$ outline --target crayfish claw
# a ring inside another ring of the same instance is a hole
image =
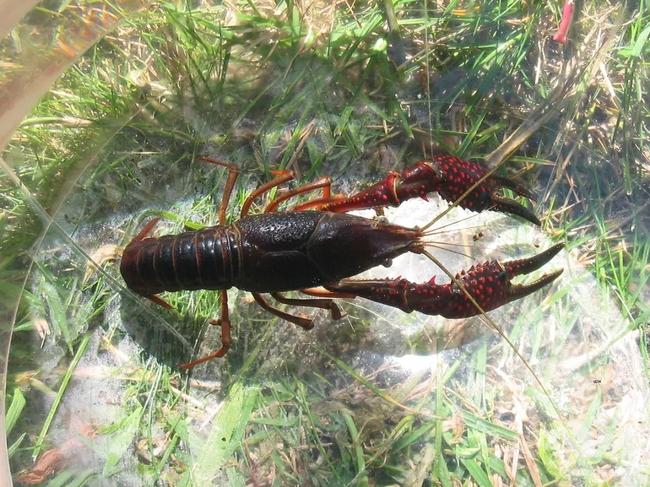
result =
[[[423,284],[413,283],[403,278],[362,280],[347,279],[325,286],[332,292],[345,293],[395,307],[407,312],[416,311],[431,315],[439,315],[449,318],[467,318],[491,310],[528,295],[551,283],[563,272],[560,270],[547,274],[530,284],[524,285],[512,285],[512,278],[529,273],[542,267],[564,248],[563,244],[558,244],[533,257],[500,263],[495,260],[473,265],[469,270],[459,272],[451,282],[446,284],[436,284],[434,278]]]
[[[542,267],[547,263],[564,248],[564,243],[559,243],[532,257],[505,262],[503,265],[510,277],[528,274]]]
[[[508,294],[510,301],[522,298],[539,290],[552,282],[563,273],[563,268],[558,270],[544,275],[534,282],[526,285],[512,285]]]
[[[467,297],[466,292],[472,295],[483,311],[489,311],[505,304],[524,297],[537,291],[549,284],[562,274],[562,269],[544,275],[531,284],[512,284],[512,278],[528,274],[542,267],[564,248],[564,244],[559,243],[540,253],[529,258],[519,259],[500,263],[493,261],[473,266],[468,272],[457,276],[454,282],[456,290],[454,298],[456,301],[455,305],[447,307],[441,314],[447,317],[466,317],[481,313],[476,305]],[[462,284],[465,289],[461,290],[457,284]]]
[[[435,192],[446,201],[472,211],[479,212],[490,209],[515,215],[539,226],[540,222],[532,211],[515,201],[499,195],[500,190],[508,189],[521,196],[534,201],[534,196],[524,185],[510,178],[490,174],[482,162],[463,160],[453,155],[437,155],[407,167],[400,172],[391,171],[384,179],[359,192],[343,198],[333,198],[309,207],[316,207],[322,211],[345,212],[359,209],[378,208],[389,206],[398,206],[404,201],[414,198],[422,198],[427,200],[427,194]],[[304,210],[308,206],[300,205],[299,209]]]
[[[518,216],[529,222],[539,226],[542,224],[533,211],[522,205],[515,200],[495,195],[492,195],[492,200],[495,210],[506,213]]]
[[[524,186],[520,183],[510,178],[500,176],[492,175],[491,177],[492,181],[499,185],[503,188],[512,190],[514,192],[518,195],[526,198],[530,200],[535,201],[536,199],[534,195]]]
[[[417,187],[415,181],[423,181],[424,177],[428,178],[427,191],[436,191],[448,202],[456,202],[460,207],[479,212],[490,209],[518,216],[536,225],[541,225],[533,211],[513,200],[498,194],[505,189],[511,190],[518,195],[534,201],[534,196],[524,185],[510,178],[488,173],[488,169],[479,161],[465,161],[453,156],[437,156],[416,166],[419,172],[413,171],[405,175],[404,182],[399,182],[412,192],[411,187]],[[397,189],[398,196],[405,192],[398,184]],[[424,168],[429,168],[429,173],[424,173]],[[466,194],[466,190],[473,187],[472,191]]]

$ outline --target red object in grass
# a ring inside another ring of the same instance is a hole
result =
[[[553,40],[562,44],[565,44],[567,40],[567,35],[573,19],[574,11],[574,0],[568,0],[564,3],[563,10],[560,25],[556,33],[553,37]]]

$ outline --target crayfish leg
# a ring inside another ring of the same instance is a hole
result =
[[[167,309],[173,309],[173,307],[172,306],[157,295],[150,295],[152,296],[147,296],[148,299],[156,304],[157,304]]]
[[[225,356],[229,349],[231,344],[231,327],[229,315],[226,290],[220,290],[221,312],[221,317],[217,320],[212,319],[208,322],[212,325],[217,325],[221,327],[221,348],[208,355],[199,358],[187,363],[179,364],[179,368],[187,370],[191,369],[195,366],[211,360]]]
[[[316,201],[329,201],[331,196],[331,177],[324,177],[314,182],[300,186],[292,190],[284,192],[283,194],[279,195],[266,206],[264,213],[274,212],[281,203],[297,195],[320,189],[322,189],[322,197],[317,199]]]
[[[331,299],[301,299],[287,298],[279,293],[275,292],[270,295],[277,301],[281,303],[294,306],[319,308],[329,310],[333,320],[337,320],[341,319],[343,315],[338,305]]]
[[[273,188],[291,180],[294,179],[294,175],[292,171],[279,171],[276,177],[272,180],[261,186],[248,196],[244,202],[241,209],[240,218],[242,218],[248,215],[250,209],[255,199],[256,199]]]
[[[145,224],[145,225],[140,231],[133,239],[133,242],[142,240],[147,237],[148,234],[152,231],[156,224],[160,221],[160,217],[156,217],[151,220]]]
[[[297,325],[306,330],[312,329],[314,325],[312,320],[307,318],[302,317],[289,314],[280,310],[269,305],[259,293],[252,293],[255,300],[262,308],[271,313],[289,322]]]
[[[199,158],[200,160],[227,168],[228,172],[227,180],[225,184],[219,210],[219,225],[226,225],[226,213],[230,198],[239,174],[239,167],[232,163],[204,156]]]

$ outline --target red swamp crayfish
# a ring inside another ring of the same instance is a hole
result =
[[[398,308],[408,313],[413,311],[450,318],[470,317],[496,308],[532,293],[549,284],[561,274],[562,270],[547,274],[529,285],[513,285],[510,279],[541,268],[564,247],[558,244],[531,258],[503,262],[487,261],[460,273],[448,284],[436,284],[434,279],[419,285],[402,278],[362,280],[348,278],[373,267],[389,263],[394,257],[409,252],[423,254],[436,261],[427,250],[427,226],[410,228],[345,213],[352,210],[396,206],[405,200],[437,192],[444,199],[472,211],[494,210],[516,215],[534,224],[540,225],[534,213],[514,200],[498,195],[506,187],[523,197],[532,198],[527,190],[511,179],[490,174],[480,162],[465,161],[453,156],[441,155],[419,162],[399,172],[390,172],[384,180],[350,196],[332,194],[330,177],[289,190],[280,191],[261,214],[248,215],[253,202],[271,189],[294,179],[291,171],[277,171],[273,180],[259,187],[244,201],[239,220],[226,225],[226,209],[239,172],[237,165],[204,157],[200,159],[229,169],[219,212],[219,224],[202,230],[158,237],[147,237],[160,218],[150,220],[124,249],[120,266],[121,275],[129,289],[165,307],[171,307],[157,295],[164,291],[212,289],[220,292],[220,318],[210,322],[221,326],[221,349],[181,366],[188,369],[206,361],[226,355],[231,343],[230,324],[226,289],[233,287],[252,292],[256,302],[267,311],[307,330],[313,327],[312,319],[287,313],[270,305],[260,293],[269,293],[278,302],[294,306],[328,309],[333,320],[341,318],[342,314],[333,299],[360,297]],[[297,195],[320,189],[321,195],[282,212],[276,211],[280,204]],[[300,291],[313,297],[306,299],[286,298],[284,291]]]

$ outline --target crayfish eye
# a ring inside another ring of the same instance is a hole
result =
[[[392,259],[387,259],[383,261],[381,265],[388,268],[389,267],[391,267],[393,262]]]

